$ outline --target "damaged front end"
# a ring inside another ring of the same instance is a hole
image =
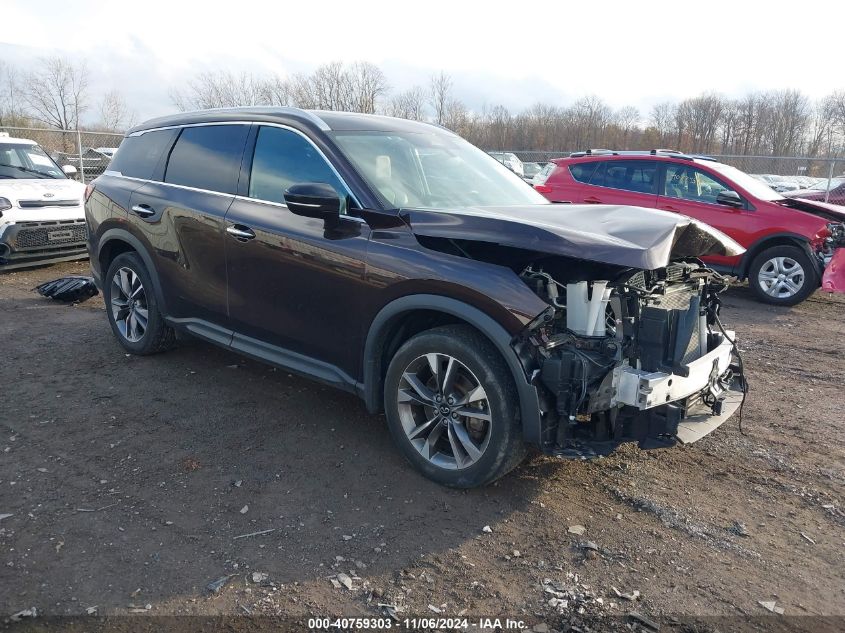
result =
[[[695,441],[721,424],[741,405],[745,384],[732,333],[723,329],[719,317],[720,300],[717,295],[726,287],[721,278],[696,260],[674,262],[655,271],[606,267],[601,278],[585,279],[566,275],[571,268],[531,264],[519,276],[551,307],[532,322],[514,344],[540,395],[544,419],[540,442],[545,452],[564,457],[589,457],[608,454],[624,442],[637,442],[642,449],[660,448]]]

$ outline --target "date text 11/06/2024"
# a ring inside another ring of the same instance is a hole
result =
[[[461,617],[452,618],[422,617],[420,618],[407,618],[395,621],[389,618],[309,618],[308,623],[309,630],[327,630],[331,629],[348,630],[385,630],[392,629],[421,630],[444,629],[488,631],[503,630],[523,630],[530,626],[523,621],[516,619],[492,617],[484,617],[472,619]]]

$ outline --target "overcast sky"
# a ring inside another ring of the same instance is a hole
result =
[[[472,108],[501,104],[515,111],[539,101],[565,105],[586,94],[597,94],[613,106],[636,105],[646,116],[651,105],[667,99],[678,100],[710,90],[733,96],[759,89],[797,88],[816,98],[844,87],[842,43],[845,32],[845,4],[841,0],[769,2],[706,0],[682,1],[553,0],[492,2],[424,0],[415,2],[364,0],[193,2],[181,0],[96,1],[4,0],[0,5],[0,58],[21,68],[41,56],[58,54],[73,59],[87,59],[95,98],[113,86],[122,91],[140,120],[174,110],[167,91],[195,73],[219,69],[284,75],[309,71],[324,62],[366,60],[381,66],[395,91],[426,83],[431,74],[442,69],[454,78],[456,94]]]

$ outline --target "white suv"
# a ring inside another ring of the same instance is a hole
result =
[[[87,258],[86,245],[87,236],[83,205],[84,185],[67,177],[76,173],[76,168],[70,165],[60,168],[38,144],[33,141],[0,135],[0,271],[49,262]]]

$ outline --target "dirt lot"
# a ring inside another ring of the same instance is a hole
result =
[[[648,626],[628,617],[633,610],[673,631],[688,616],[732,616],[710,623],[721,631],[740,621],[763,627],[800,620],[788,616],[845,615],[845,302],[820,294],[795,309],[777,309],[754,303],[744,288],[725,294],[724,321],[738,332],[753,390],[744,409],[744,435],[733,421],[693,446],[647,452],[627,448],[606,459],[580,463],[536,456],[495,486],[469,492],[447,490],[418,477],[393,449],[382,416],[369,416],[358,399],[191,339],[164,356],[128,357],[111,336],[100,297],[72,307],[42,299],[30,290],[39,282],[88,269],[83,262],[0,275],[0,386],[0,517],[0,584],[0,607],[6,616],[34,606],[40,616],[100,613],[279,615],[305,629],[307,616],[381,616],[392,604],[398,617],[499,616],[566,631],[568,626],[608,628]],[[773,601],[786,615],[772,615],[759,602]],[[233,629],[254,627],[247,617],[231,622]],[[205,586],[226,576],[217,594]]]

